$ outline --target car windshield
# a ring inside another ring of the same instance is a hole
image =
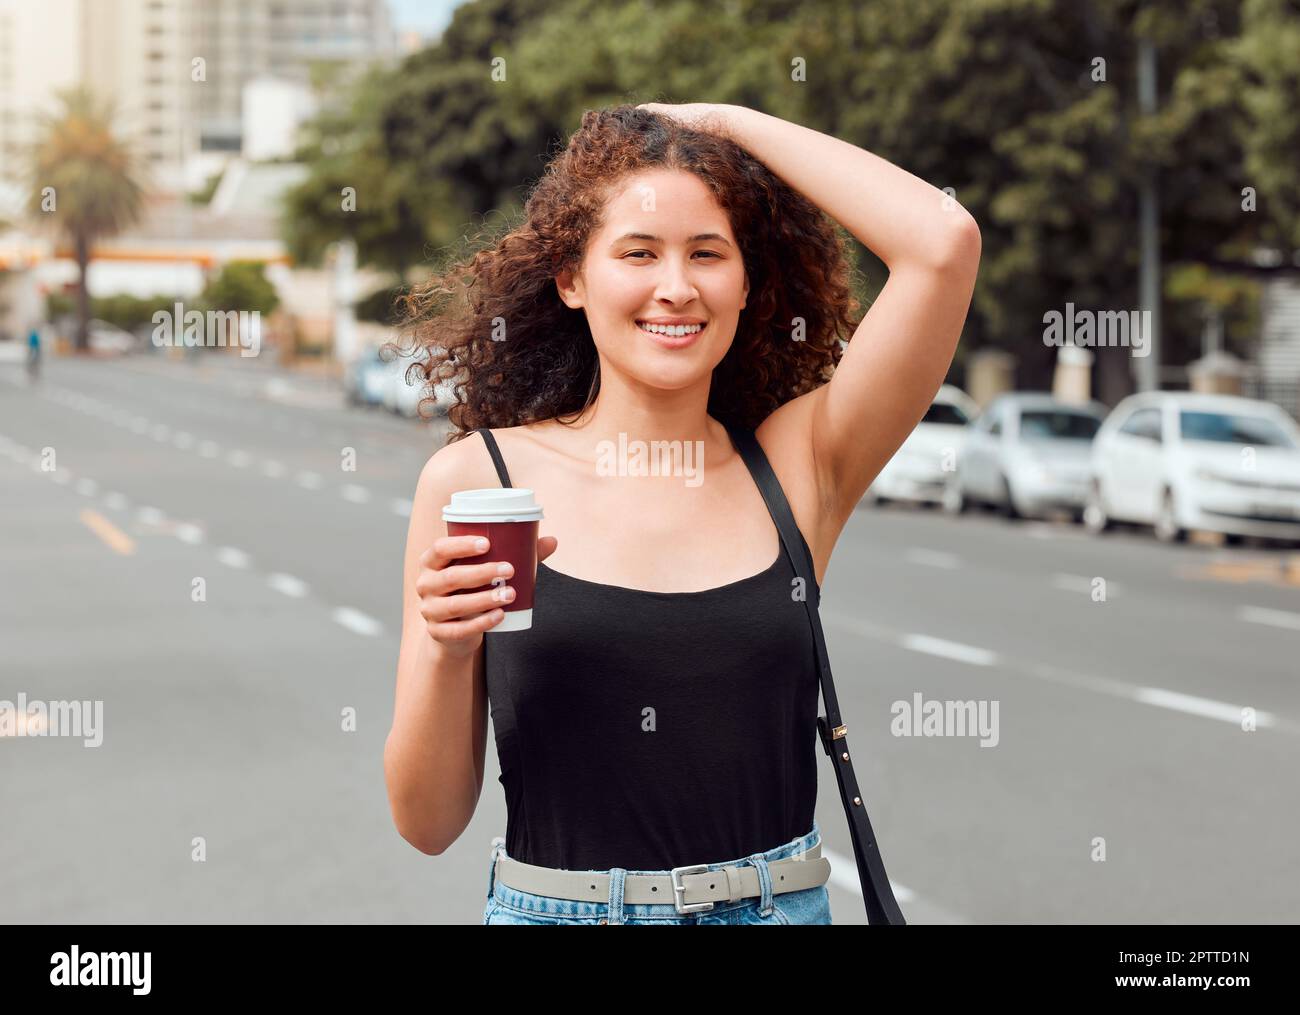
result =
[[[1074,412],[1057,410],[1039,411],[1022,412],[1020,420],[1020,437],[1027,439],[1091,439],[1100,427],[1100,420],[1093,416]]]
[[[950,403],[936,402],[931,404],[921,422],[926,423],[965,426],[970,420],[961,409]]]
[[[1292,437],[1276,422],[1263,416],[1245,415],[1198,411],[1180,411],[1180,429],[1183,440],[1206,441],[1244,445],[1295,448],[1296,444]]]

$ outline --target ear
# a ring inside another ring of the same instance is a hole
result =
[[[744,280],[744,284],[742,296],[742,308],[747,305],[747,296],[750,288],[748,274],[746,270]]]
[[[571,269],[565,269],[555,277],[556,287],[562,301],[571,309],[578,309],[582,307],[584,298],[580,282],[575,279],[575,272]]]

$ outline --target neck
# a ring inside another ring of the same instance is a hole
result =
[[[592,405],[570,425],[570,430],[583,435],[583,443],[618,442],[621,433],[627,441],[703,442],[707,449],[718,443],[725,449],[728,445],[725,427],[708,415],[707,406],[711,376],[698,385],[672,391],[648,387],[619,375],[602,364],[601,389]]]

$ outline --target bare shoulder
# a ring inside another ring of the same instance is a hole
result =
[[[771,413],[755,430],[755,435],[779,481],[813,556],[816,579],[820,585],[824,578],[834,546],[847,519],[839,516],[829,492],[824,489],[813,454],[812,428],[816,403],[824,390],[824,386],[790,400]]]
[[[588,467],[589,454],[582,450],[583,438],[574,436],[575,431],[552,418],[512,427],[494,428],[492,432],[507,463],[516,463],[511,472],[518,471],[523,475],[529,475],[539,468],[553,469],[557,466],[584,469]]]
[[[416,504],[422,507],[435,507],[440,509],[454,490],[482,488],[500,485],[490,456],[481,434],[471,434],[439,449],[428,458],[421,469],[416,490]],[[434,505],[421,502],[442,498],[441,503]]]

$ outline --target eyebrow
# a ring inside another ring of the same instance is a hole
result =
[[[628,232],[617,238],[612,245],[628,240],[643,240],[655,242],[662,242],[662,238],[651,234],[635,232]],[[713,240],[719,241],[728,246],[733,246],[725,237],[716,233],[704,233],[689,237],[687,242],[692,243],[700,241]]]

